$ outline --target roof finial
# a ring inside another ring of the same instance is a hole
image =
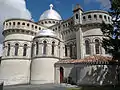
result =
[[[53,4],[50,4],[50,10],[52,10],[53,6]]]

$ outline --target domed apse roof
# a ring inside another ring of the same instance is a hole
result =
[[[53,6],[54,5],[50,4],[50,9],[45,11],[42,15],[41,15],[39,20],[49,19],[62,20],[62,19],[58,12],[54,10],[53,11]]]
[[[41,30],[37,33],[36,37],[41,36],[48,36],[57,37],[56,33],[53,31],[49,29],[44,29],[46,30]]]

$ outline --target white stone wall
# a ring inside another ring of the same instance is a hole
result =
[[[33,60],[32,59],[31,73],[31,84],[41,84],[50,83],[54,83],[54,71],[55,73],[54,68],[54,64],[60,59],[51,58],[47,57],[49,58],[45,57],[47,58],[37,58]]]
[[[11,59],[7,60],[2,60],[0,70],[0,82],[4,82],[4,85],[8,85],[23,84],[28,84],[29,83],[30,75],[30,62],[32,61],[28,60],[24,60],[14,59]]]

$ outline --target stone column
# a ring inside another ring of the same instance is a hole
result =
[[[65,56],[65,44],[64,46],[63,42],[60,42],[59,48],[60,46],[59,50],[60,56],[59,54],[60,58],[66,57]]]
[[[47,43],[46,54],[47,55],[51,56],[52,52],[52,47],[50,43]]]
[[[19,46],[18,51],[18,56],[23,56],[23,46]]]
[[[70,48],[71,47],[67,46],[67,57],[70,57]]]
[[[3,52],[4,57],[7,56],[7,52],[8,50],[6,46],[5,45]],[[11,49],[11,46],[10,47]],[[11,53],[10,54],[11,56]]]
[[[93,41],[92,46],[92,52],[94,56],[96,53],[95,47],[95,43]]]
[[[95,45],[92,41],[91,46],[91,55],[95,55],[96,53],[95,49]]]
[[[14,56],[15,54],[15,46],[13,45],[12,44],[10,52],[10,56]]]
[[[33,57],[36,56],[36,44],[34,44],[33,49]]]
[[[40,55],[41,57],[42,53],[42,45],[43,44],[39,43],[39,46],[38,55]]]

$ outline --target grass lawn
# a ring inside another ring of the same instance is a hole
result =
[[[115,87],[117,88],[111,87],[82,87],[78,88],[67,88],[67,90],[120,90],[120,87]]]

